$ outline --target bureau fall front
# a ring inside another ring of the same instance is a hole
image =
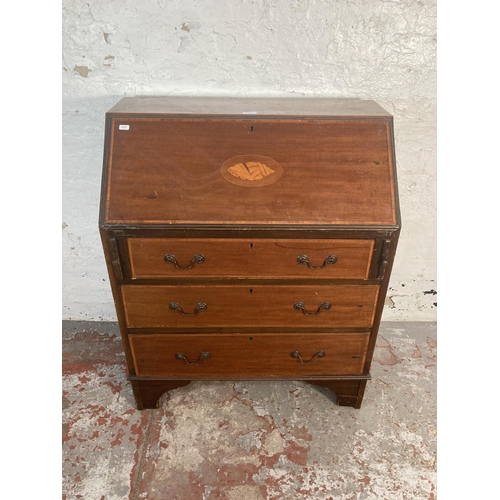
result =
[[[360,408],[364,395],[401,225],[398,203],[392,116],[372,101],[345,99],[241,99],[181,97],[135,97],[122,99],[106,115],[104,158],[99,226],[131,382],[138,408],[155,408],[163,393],[197,380],[300,380],[332,390],[338,404]]]

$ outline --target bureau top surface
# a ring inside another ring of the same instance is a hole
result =
[[[391,116],[374,102],[349,99],[244,99],[143,97],[123,99],[107,113],[101,215],[101,223],[112,225],[318,225],[393,226],[398,224],[398,215]]]
[[[350,117],[390,117],[391,115],[375,102],[370,100],[351,99],[313,98],[233,98],[211,97],[163,97],[140,96],[136,97],[124,97],[108,112],[114,114],[184,115],[241,116],[312,117]]]

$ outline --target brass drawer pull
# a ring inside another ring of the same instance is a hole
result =
[[[201,360],[206,359],[210,357],[210,353],[205,351],[200,354],[200,355],[197,361],[193,362],[189,362],[186,357],[182,352],[178,352],[175,354],[175,358],[181,360],[182,360],[188,365],[198,365],[203,361]]]
[[[178,265],[176,258],[173,254],[166,254],[164,257],[165,262],[169,263],[173,263],[176,268],[176,269],[183,270],[191,269],[194,265],[195,264],[202,264],[205,260],[205,258],[203,254],[196,254],[191,261],[191,262],[188,266],[184,266],[184,267]]]
[[[323,310],[327,310],[331,309],[331,303],[327,302],[323,302],[318,308],[315,312],[307,312],[305,309],[305,304],[302,302],[296,302],[294,305],[294,309],[297,310],[301,310],[305,316],[317,315]]]
[[[179,303],[175,302],[171,302],[168,307],[173,311],[179,311],[181,315],[186,316],[196,316],[199,312],[203,312],[207,310],[208,306],[204,303],[203,302],[199,302],[196,306],[195,311],[192,313],[185,313],[182,309]]]
[[[312,266],[309,262],[307,255],[299,255],[297,258],[297,263],[300,264],[307,264],[307,266],[311,269],[322,269],[328,264],[335,264],[338,260],[336,256],[332,254],[332,255],[327,256],[322,266]]]
[[[321,350],[320,350],[308,361],[303,361],[298,350],[291,353],[291,357],[295,358],[303,364],[311,364],[315,362],[317,358],[320,358],[325,357],[325,352]]]

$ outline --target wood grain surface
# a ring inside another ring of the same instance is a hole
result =
[[[300,377],[318,375],[361,374],[368,343],[369,333],[301,334],[292,334],[282,335],[257,333],[249,335],[245,334],[167,334],[131,335],[130,340],[136,376],[185,376],[216,375],[225,376],[234,375],[251,377],[256,374],[263,376],[296,375]],[[195,365],[187,364],[183,359],[176,359],[176,353],[182,353],[189,363],[197,363],[202,352],[209,352],[209,357],[201,360]],[[305,364],[290,355],[293,351],[298,351]],[[313,358],[320,351],[324,351],[324,357]]]
[[[396,220],[392,166],[389,143],[389,122],[385,120],[276,120],[264,119],[252,121],[238,119],[171,119],[130,117],[114,119],[111,128],[105,219],[107,223],[161,224],[355,224],[359,225],[394,224]],[[283,168],[283,173],[277,181],[269,185],[254,187],[236,185],[226,180],[220,172],[221,167],[228,159],[245,154],[261,155],[272,158]],[[125,124],[129,130],[119,130]]]
[[[305,278],[343,278],[360,279],[367,278],[374,244],[374,240],[313,240],[283,239],[279,240],[259,239],[228,239],[194,238],[175,239],[167,238],[128,238],[128,245],[133,278],[191,278],[205,277],[220,278],[245,277],[260,278],[278,278],[282,277]],[[306,255],[311,266],[320,267],[324,265],[323,269],[311,269],[305,264],[299,264],[296,259],[302,255]],[[174,256],[178,267],[190,269],[179,269],[172,263],[167,263],[164,257],[168,254]],[[191,262],[196,254],[202,254],[205,262],[198,264]],[[334,264],[325,264],[325,260],[333,254],[337,259]]]
[[[156,327],[293,327],[356,327],[365,328],[371,326],[379,287],[374,285],[307,286],[294,284],[289,286],[258,285],[250,287],[242,285],[173,286],[157,285],[123,285],[121,289],[127,325],[131,327],[145,328]],[[316,312],[322,303],[327,302],[331,304],[331,310],[322,310],[316,315],[307,316],[293,307],[296,302],[303,302],[307,312]],[[177,302],[185,313],[191,314],[195,312],[197,304],[204,302],[208,309],[194,316],[184,316],[178,311],[171,310],[169,306],[173,302]]]

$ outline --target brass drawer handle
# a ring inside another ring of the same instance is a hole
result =
[[[193,258],[188,266],[184,266],[184,267],[178,265],[176,258],[173,254],[166,254],[164,257],[165,262],[174,264],[175,268],[180,270],[184,270],[191,269],[194,265],[195,264],[202,264],[205,260],[205,258],[203,254],[196,254]]]
[[[325,352],[321,350],[320,350],[308,361],[303,361],[298,350],[291,353],[291,357],[296,358],[300,363],[305,364],[311,364],[315,362],[317,358],[320,358],[325,357]]]
[[[182,352],[178,352],[175,354],[175,358],[179,360],[183,360],[187,365],[198,365],[203,361],[201,360],[206,359],[210,357],[210,353],[205,351],[200,354],[200,355],[197,361],[193,362],[189,362],[186,357]]]
[[[332,254],[332,255],[327,256],[322,266],[312,266],[309,262],[307,255],[299,255],[297,258],[297,263],[300,264],[307,264],[307,266],[311,269],[322,269],[328,264],[335,264],[338,260],[336,256]]]
[[[185,313],[182,309],[179,303],[175,302],[171,302],[168,307],[173,311],[179,311],[181,315],[186,316],[196,316],[199,312],[203,312],[207,310],[208,307],[206,303],[200,302],[196,305],[195,311],[192,313]]]
[[[307,312],[305,308],[305,304],[302,302],[296,302],[294,305],[294,309],[297,310],[301,310],[305,316],[317,315],[323,310],[327,310],[331,309],[331,303],[327,302],[323,302],[318,308],[315,312]]]

